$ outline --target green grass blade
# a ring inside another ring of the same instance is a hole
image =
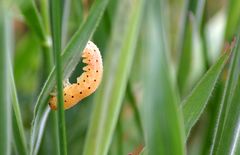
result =
[[[230,54],[230,52],[226,53],[222,55],[219,59],[209,70],[200,81],[187,98],[181,105],[181,108],[183,112],[186,136],[188,137],[189,134],[191,129],[197,121],[201,115],[208,102],[209,98],[210,98],[213,91],[218,78],[221,73]]]
[[[44,44],[45,42],[46,40],[47,42],[46,33],[47,32],[45,32],[41,16],[40,16],[35,4],[33,0],[17,0],[17,3],[21,11],[25,18],[26,22],[33,31]]]
[[[30,155],[36,155],[38,152],[41,142],[44,131],[44,130],[48,116],[50,112],[50,109],[45,106],[45,108],[44,109],[40,109],[37,116],[35,117],[33,121],[37,121],[38,122],[33,122],[33,125],[31,135],[30,151]]]
[[[228,1],[227,16],[227,22],[225,32],[225,39],[227,40],[231,40],[236,34],[239,29],[240,17],[240,1],[238,0],[230,0]]]
[[[67,42],[68,36],[68,32],[69,18],[71,9],[70,7],[72,2],[70,1],[64,1],[63,9],[62,22],[62,48],[64,48]]]
[[[74,17],[75,18],[73,18],[76,23],[79,24],[83,22],[84,16],[84,8],[83,3],[82,1],[74,0],[72,1],[73,15],[70,15]]]
[[[236,40],[236,44],[234,48],[233,49],[231,63],[229,68],[228,77],[225,84],[224,93],[222,99],[222,100],[218,114],[217,119],[215,130],[213,138],[213,145],[212,143],[210,154],[216,154],[218,151],[219,146],[219,142],[220,142],[222,137],[223,131],[226,121],[226,117],[228,113],[231,113],[231,111],[229,111],[230,101],[232,100],[232,96],[238,79],[240,66],[239,67],[240,61],[240,38],[238,35],[238,38]]]
[[[80,55],[86,44],[89,39],[95,30],[97,26],[108,3],[108,0],[97,0],[92,7],[89,16],[86,21],[78,30],[74,35],[63,52],[63,55],[61,56],[64,75],[63,73],[64,78],[70,75],[72,71],[75,67],[79,61],[80,57]],[[55,77],[54,79],[55,71],[55,67],[50,74],[41,91],[38,97],[34,112],[34,117],[32,125],[31,141],[30,145],[30,153],[33,154],[37,154],[42,137],[42,136],[48,115],[49,111],[47,101],[49,97],[49,94],[52,90],[54,86],[55,82]]]
[[[40,24],[41,20],[43,24],[41,25],[38,26],[40,27],[44,26],[45,38],[47,40],[42,40],[42,46],[41,46],[43,58],[43,63],[42,67],[44,68],[43,71],[43,80],[46,80],[47,77],[51,71],[51,70],[53,66],[53,56],[51,39],[50,24],[50,18],[49,1],[47,0],[41,0],[40,3],[40,8],[41,18],[37,13],[37,11],[35,11],[35,15],[36,13],[39,17],[39,21],[38,19],[39,24]],[[33,5],[32,7],[34,7]],[[35,20],[37,20],[36,18]]]
[[[36,4],[34,0],[16,0],[16,3],[24,17],[25,21],[34,34],[35,34],[40,41],[43,57],[43,61],[44,61],[43,65],[44,71],[43,76],[45,81],[45,78],[51,70],[52,68],[48,67],[50,66],[52,67],[53,66],[53,62],[51,50],[51,42],[49,26],[50,26],[49,22],[48,13],[48,1],[44,0],[41,0],[41,9],[42,17],[37,9],[37,8]]]
[[[136,124],[138,128],[140,135],[143,136],[143,132],[142,123],[140,115],[140,113],[139,109],[137,105],[137,102],[134,95],[132,91],[132,88],[130,82],[128,82],[126,93],[126,95],[129,101],[130,101],[130,105],[133,111],[135,119]]]
[[[50,2],[47,0],[40,0],[39,4],[40,10],[41,15],[44,28],[44,29],[46,33],[45,35],[49,42],[47,42],[41,46],[42,62],[42,66],[41,66],[43,71],[42,75],[41,84],[44,83],[51,71],[54,64],[53,63],[53,55],[54,57],[53,49],[51,41],[52,41],[51,35],[50,12]],[[43,150],[48,150],[46,151],[50,154],[59,154],[58,139],[58,132],[57,113],[53,113],[49,115],[48,121],[44,130],[46,131],[43,136],[43,140],[42,140],[40,149],[38,153],[40,154],[44,154]],[[50,150],[49,148],[43,149],[45,146],[48,146],[52,149]],[[54,144],[50,146],[47,143],[51,143]]]
[[[148,154],[153,155],[181,155],[185,154],[184,141],[184,136],[183,123],[181,113],[177,108],[178,102],[178,97],[177,92],[174,91],[170,75],[170,69],[168,60],[167,55],[169,51],[167,51],[168,47],[167,46],[164,21],[165,15],[165,5],[164,1],[157,1],[157,0],[153,3],[149,3],[148,10],[146,17],[145,36],[145,55],[144,59],[145,63],[144,74],[144,87],[142,108],[143,114],[143,125],[145,134],[146,146]]]
[[[235,144],[235,150],[234,150],[236,155],[239,154],[240,154],[240,143],[239,132],[238,130],[236,136],[236,137],[235,141],[236,139]],[[237,129],[239,130],[239,128]]]
[[[95,99],[96,104],[95,104],[91,121],[85,145],[84,151],[84,155],[104,155],[108,153],[109,148],[113,135],[114,130],[116,126],[124,94],[127,84],[128,76],[130,71],[134,56],[136,43],[138,38],[138,35],[144,7],[143,6],[144,0],[132,2],[126,1],[122,1],[119,11],[117,15],[114,28],[113,39],[112,45],[109,49],[109,54],[105,61],[104,75],[102,84]],[[126,17],[130,18],[126,21]],[[120,32],[122,35],[119,36]]]
[[[10,87],[11,87],[9,79],[10,75],[9,68],[10,55],[11,51],[11,36],[10,36],[12,32],[11,27],[12,29],[11,17],[5,5],[5,1],[1,1],[0,4],[0,46],[1,48],[0,57],[0,106],[0,146],[1,154],[8,155],[12,154],[11,153],[10,148],[11,150],[11,112],[10,91]]]
[[[202,52],[204,67],[205,70],[208,70],[210,66],[209,61],[209,52],[207,47],[208,45],[208,43],[206,39],[206,33],[205,33],[207,18],[207,10],[206,12],[207,8],[207,4],[206,0],[199,0],[198,3],[197,15],[196,16],[198,24],[200,37],[202,45],[201,48],[202,46]]]
[[[47,16],[48,11],[46,10],[49,9],[45,7],[49,6],[46,4],[47,2],[43,0],[41,4],[43,5],[42,8],[43,19],[40,15],[36,7],[36,5],[34,1],[32,0],[17,0],[17,3],[24,17],[27,24],[30,28],[36,35],[40,41],[44,59],[43,57],[44,65],[43,63],[44,71],[44,76],[50,72],[51,70],[52,69],[48,66],[53,66],[51,50],[51,41],[49,29],[49,19]]]
[[[180,53],[181,53],[179,60],[179,66],[177,72],[178,77],[177,78],[178,83],[180,92],[183,93],[185,89],[186,85],[190,72],[191,68],[189,68],[193,65],[191,65],[192,51],[191,52],[192,46],[192,36],[193,26],[192,22],[188,19],[188,21],[185,26],[184,39],[181,41],[183,41],[182,46],[180,49],[182,49]]]
[[[226,122],[223,128],[222,135],[222,137],[219,142],[219,146],[216,153],[218,155],[235,154],[237,146],[238,141],[240,141],[240,136],[239,138],[240,130],[240,103],[239,105],[240,101],[240,75],[235,89],[234,94],[229,106],[229,111],[226,115]]]
[[[63,87],[62,80],[63,82],[62,75],[62,69],[61,54],[61,50],[62,34],[61,36],[62,30],[62,15],[63,5],[62,1],[56,0],[52,0],[51,2],[50,0],[51,23],[51,27],[53,42],[53,51],[55,56],[56,72],[57,93],[58,107],[57,111],[58,129],[58,147],[60,150],[60,155],[67,155],[67,145],[65,121],[65,116],[63,98]]]
[[[116,126],[116,135],[117,143],[117,147],[116,151],[117,150],[116,154],[120,155],[124,154],[123,151],[123,143],[124,145],[123,140],[123,136],[124,138],[123,133],[122,124],[121,120],[122,122],[121,118],[121,114],[120,113],[119,119]]]
[[[42,19],[43,24],[42,24],[47,35],[48,33],[50,36],[50,15],[49,4],[48,0],[41,0],[40,3],[40,11]],[[40,21],[37,22],[40,23]],[[39,18],[40,20],[40,17]],[[41,28],[41,25],[40,26]]]
[[[196,1],[187,0],[186,2],[185,0],[185,10],[184,15],[182,21],[183,21],[181,26],[178,49],[179,59],[179,63],[177,71],[177,81],[179,88],[181,94],[184,90],[186,85],[187,79],[189,75],[191,68],[191,60],[192,54],[191,50],[192,46],[192,39],[193,25],[191,20],[190,15],[194,13],[196,9]]]
[[[195,75],[194,71],[195,67],[200,66],[204,63],[206,63],[205,66],[207,66],[208,62],[206,50],[203,38],[199,38],[199,34],[203,37],[203,33],[201,33],[201,28],[203,24],[203,15],[205,7],[205,0],[198,0],[194,1],[190,0],[185,0],[185,5],[184,16],[182,20],[183,21],[181,26],[180,33],[178,49],[178,60],[177,77],[177,81],[179,88],[181,96],[184,96],[189,85],[190,82]],[[198,65],[195,61],[194,57],[197,57],[199,62]],[[199,39],[199,43],[196,43],[195,39]],[[204,62],[200,62],[203,61],[202,56],[204,58]],[[203,51],[202,47],[205,48]]]
[[[10,69],[11,83],[11,99],[13,110],[12,115],[12,119],[13,137],[14,140],[13,140],[16,150],[17,153],[23,155],[27,155],[27,145],[25,137],[23,123],[18,100],[17,93],[14,80],[12,69]],[[10,67],[12,66],[10,65],[9,65]]]

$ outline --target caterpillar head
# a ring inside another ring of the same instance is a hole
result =
[[[56,110],[57,108],[57,104],[56,106],[57,100],[56,96],[51,96],[51,97],[48,103],[50,107],[52,110]]]

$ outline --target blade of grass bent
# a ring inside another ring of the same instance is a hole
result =
[[[117,52],[119,49],[114,48],[108,56],[105,64],[105,68],[103,80],[102,84],[95,99],[96,104],[95,104],[91,121],[84,149],[84,155],[97,155],[99,154],[104,155],[108,153],[109,148],[113,135],[114,130],[117,122],[125,89],[127,85],[127,81],[130,70],[134,56],[136,43],[138,36],[143,11],[144,7],[144,0],[135,1],[132,9],[130,15],[129,22],[127,22],[127,28],[124,34],[123,31],[122,46],[119,52]],[[125,23],[121,22],[126,18],[127,12],[126,10],[123,15],[121,11],[118,15],[119,21],[117,21],[122,23],[121,27],[116,24],[116,29],[120,29],[120,32]],[[118,42],[113,42],[114,45]],[[114,34],[118,36],[120,34]],[[118,50],[114,52],[114,50]]]
[[[198,120],[207,104],[210,97],[214,89],[214,88],[219,76],[223,69],[230,54],[230,52],[226,52],[226,53],[222,55],[219,59],[209,70],[200,81],[197,85],[192,91],[189,96],[185,99],[181,105],[181,108],[183,112],[185,128],[186,138],[189,134],[191,129],[197,121]]]
[[[66,48],[64,49],[63,54],[61,57],[63,66],[63,74],[64,78],[65,78],[70,75],[72,71],[75,67],[79,61],[81,52],[84,48],[87,42],[95,30],[98,24],[107,5],[109,0],[97,0],[92,7],[89,16],[84,24],[77,31],[69,42]],[[42,136],[44,129],[45,124],[48,116],[49,110],[47,103],[48,97],[49,99],[49,94],[52,90],[54,86],[55,82],[54,76],[55,74],[55,68],[53,68],[38,97],[34,112],[34,118],[32,124],[31,142],[30,153],[33,154],[37,154],[42,137]]]

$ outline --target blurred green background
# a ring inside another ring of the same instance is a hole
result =
[[[80,0],[55,0],[51,3],[47,0],[1,0],[0,5],[0,35],[1,45],[0,66],[1,71],[0,80],[1,85],[0,98],[0,154],[50,154],[67,154],[60,148],[64,147],[69,155],[123,155],[131,153],[148,155],[180,155],[184,154],[195,155],[231,155],[240,153],[239,125],[240,115],[240,80],[239,76],[240,68],[240,0],[234,0]],[[50,92],[54,90],[56,83],[55,76],[56,70],[55,66],[56,62],[62,64],[62,79],[69,77],[71,82],[76,82],[76,78],[81,75],[84,64],[80,61],[80,55],[88,40],[92,40],[101,51],[104,67],[104,76],[99,89],[92,95],[84,99],[74,107],[64,112],[65,121],[61,119],[57,112],[50,110],[47,103]],[[66,134],[60,132],[59,120],[66,129]],[[52,47],[58,44],[62,51],[57,51]],[[59,61],[55,58],[57,52],[62,55]],[[61,19],[57,24],[55,18]],[[62,140],[67,144],[61,146]],[[53,7],[60,7],[59,11]],[[54,38],[57,33],[59,37]]]

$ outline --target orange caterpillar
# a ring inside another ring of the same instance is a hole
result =
[[[101,55],[99,50],[96,45],[93,42],[89,41],[88,42],[82,54],[83,62],[87,64],[88,65],[83,68],[84,72],[81,75],[81,76],[77,78],[77,83],[72,83],[74,84],[67,83],[64,87],[63,93],[64,101],[64,109],[68,109],[72,107],[84,98],[92,94],[98,87],[101,81],[103,72],[103,68]],[[56,95],[54,95],[50,98],[49,103],[49,105],[52,110],[56,110],[57,108],[57,99]]]

